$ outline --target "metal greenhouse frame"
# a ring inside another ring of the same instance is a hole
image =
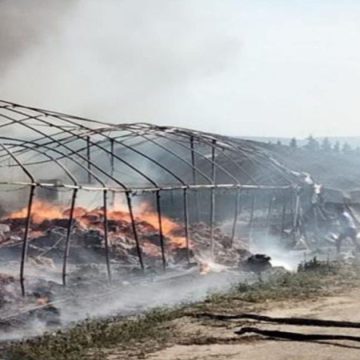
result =
[[[67,267],[76,202],[79,190],[102,192],[103,223],[107,273],[111,280],[111,271],[109,258],[108,221],[109,194],[121,193],[125,196],[132,227],[140,267],[144,269],[143,253],[138,237],[133,205],[133,196],[146,193],[153,194],[158,218],[160,242],[163,268],[167,267],[163,231],[161,194],[175,190],[182,192],[182,208],[187,249],[189,250],[189,193],[207,189],[210,194],[209,208],[211,235],[209,240],[212,249],[214,245],[213,236],[217,191],[229,189],[235,190],[232,235],[234,239],[239,212],[240,193],[244,190],[268,190],[290,192],[295,195],[294,226],[296,226],[299,201],[298,190],[302,185],[302,178],[273,159],[261,145],[255,142],[181,128],[140,123],[126,124],[112,124],[16,104],[0,100],[0,164],[2,175],[6,174],[8,169],[22,170],[23,175],[8,179],[0,174],[0,185],[15,185],[28,188],[27,215],[24,233],[20,266],[20,282],[24,293],[24,273],[28,247],[33,202],[38,188],[50,189],[61,188],[71,191],[71,202],[63,260],[62,273],[63,284],[66,284]],[[62,183],[50,183],[42,180],[37,169],[46,166],[56,168],[61,174]],[[118,173],[117,168],[123,169],[123,174]]]

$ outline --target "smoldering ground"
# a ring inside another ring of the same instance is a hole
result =
[[[112,316],[126,316],[138,314],[159,306],[173,306],[202,300],[211,293],[229,290],[233,285],[242,281],[253,281],[254,277],[248,274],[236,272],[214,272],[204,276],[199,275],[197,270],[193,268],[181,273],[172,271],[162,274],[149,274],[145,277],[138,278],[134,277],[124,277],[118,280],[111,285],[106,285],[105,276],[102,281],[86,286],[76,283],[76,277],[70,280],[67,290],[56,291],[52,303],[59,311],[59,318],[60,322],[57,326],[65,327],[72,326],[77,322],[86,319],[102,318]],[[34,316],[27,321],[23,325],[19,324],[19,320],[30,313],[36,311],[36,303],[18,308],[8,307],[2,310],[2,321],[14,322],[14,327],[10,327],[0,333],[0,340],[13,340],[40,335],[55,328],[48,328],[45,323]],[[42,273],[42,280],[51,281],[59,281],[58,276],[46,275]],[[39,271],[29,266],[28,270],[30,274],[39,277]],[[20,291],[13,284],[11,290],[13,292]]]

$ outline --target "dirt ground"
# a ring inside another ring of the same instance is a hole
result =
[[[242,324],[218,322],[220,321],[189,318],[176,319],[177,324],[178,340],[175,345],[145,356],[145,359],[154,360],[199,360],[212,359],[220,360],[224,359],[281,360],[294,359],[298,360],[309,359],[360,359],[360,343],[339,341],[317,342],[303,342],[268,340],[258,336],[238,337],[232,332]],[[273,307],[271,303],[267,305],[268,309],[259,313],[264,315],[284,317],[303,317],[349,321],[360,321],[360,289],[353,289],[342,295],[322,298],[296,303],[290,301],[278,303]],[[273,329],[287,331],[293,331],[305,333],[326,333],[359,335],[359,329],[343,329],[263,324],[258,323],[254,326],[266,329]],[[112,360],[123,359],[114,353],[107,358]]]

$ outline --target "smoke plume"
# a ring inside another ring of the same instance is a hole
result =
[[[0,86],[0,97],[12,101],[115,122],[136,121],[162,123],[175,121],[185,113],[192,114],[202,97],[210,92],[219,91],[217,77],[238,62],[240,43],[230,26],[232,18],[226,16],[214,2],[208,7],[206,2],[175,1],[159,0],[152,2],[138,0],[108,1],[81,0],[61,1],[29,0],[0,0],[0,72],[2,79]]]
[[[64,1],[30,0],[0,0],[0,48],[1,52],[0,63],[0,75],[4,76],[7,71],[11,71],[12,65],[24,56],[34,47],[40,46],[49,34],[55,36],[60,29],[64,18],[70,9],[71,10],[77,0]]]

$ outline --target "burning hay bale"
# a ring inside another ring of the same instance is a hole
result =
[[[213,249],[215,253],[211,254],[211,242],[210,244],[211,231],[210,227],[204,223],[199,223],[191,226],[190,230],[192,243],[193,244],[194,254],[203,257],[205,253],[208,258],[214,257],[214,262],[224,265],[231,266],[236,266],[239,262],[252,254],[247,249],[247,245],[241,241],[237,241],[235,246],[230,250],[232,241],[230,236],[223,233],[220,228],[215,228],[213,237],[214,245]]]
[[[34,211],[31,220],[29,248],[28,253],[33,262],[53,267],[53,262],[61,262],[64,253],[69,210],[55,205],[42,203],[34,206],[39,212]],[[104,229],[104,221],[102,209],[87,210],[80,207],[74,209],[75,217],[73,221],[71,240],[71,248],[69,261],[76,263],[103,262],[105,256]],[[199,255],[210,254],[211,243],[210,245],[211,231],[210,226],[204,223],[193,224],[190,228],[190,243],[188,249],[184,226],[169,218],[163,217],[163,241],[168,263],[180,264],[195,258]],[[134,266],[138,264],[138,254],[129,217],[127,213],[120,211],[110,211],[108,215],[108,233],[110,256],[111,260]],[[135,220],[139,240],[142,252],[150,266],[155,266],[162,261],[161,240],[157,219],[148,207]],[[13,252],[13,258],[18,257],[22,247],[22,238],[26,218],[18,217],[23,215],[25,211],[21,210],[5,217],[2,221],[6,236],[1,245],[3,252],[7,254]],[[220,228],[214,228],[213,233],[213,239],[214,261],[220,264],[234,266],[241,259],[250,254],[244,245],[229,251],[232,241],[230,236],[224,234]],[[40,259],[46,259],[45,263]]]

